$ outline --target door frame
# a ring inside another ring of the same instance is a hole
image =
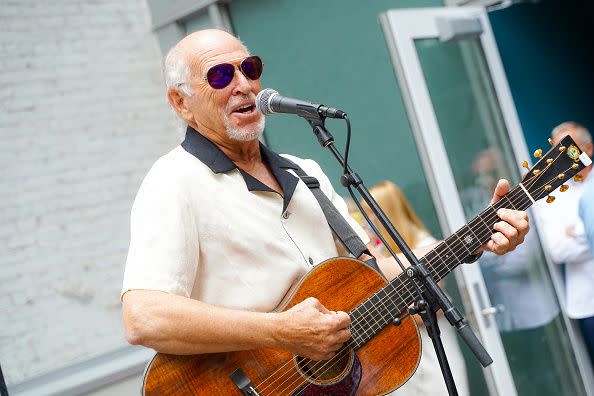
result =
[[[414,39],[440,38],[436,18],[458,18],[479,19],[482,30],[479,37],[496,95],[507,130],[518,172],[522,172],[521,159],[532,161],[528,150],[486,10],[482,7],[439,7],[390,10],[380,15],[380,23],[384,32],[397,80],[401,90],[405,106],[441,227],[446,235],[453,232],[466,222],[460,199],[453,200],[458,194],[451,168],[443,165],[449,162],[429,93],[414,43]],[[475,313],[473,324],[478,330],[484,344],[494,360],[493,364],[483,371],[491,395],[517,395],[516,390],[503,346],[493,317],[480,315],[480,310],[491,305],[485,284],[479,266],[462,266],[454,272],[459,285],[465,285],[463,292]],[[562,310],[562,314],[587,394],[594,394],[594,383],[591,366],[581,338],[577,334],[577,328]],[[545,252],[546,260],[555,290],[560,302],[564,305],[564,284],[557,267]],[[538,224],[531,215],[531,224],[538,231]]]

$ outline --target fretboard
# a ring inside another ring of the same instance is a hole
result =
[[[494,224],[500,220],[496,213],[498,209],[504,208],[524,210],[531,206],[533,202],[526,192],[519,185],[495,203],[490,205],[468,223],[438,245],[419,260],[425,265],[436,282],[442,279],[453,270],[467,259],[475,250],[488,241],[493,232]],[[408,310],[417,299],[418,294],[412,280],[403,273],[355,308],[350,314],[352,320],[351,329],[351,344],[356,350],[372,338],[382,329],[390,324]],[[417,282],[418,288],[423,292],[423,287]]]

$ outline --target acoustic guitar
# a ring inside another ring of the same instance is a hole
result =
[[[330,310],[348,312],[352,321],[350,326],[351,338],[330,360],[316,361],[293,355],[285,350],[264,349],[185,356],[178,356],[158,353],[149,363],[145,372],[142,390],[144,395],[267,395],[315,396],[330,395],[383,395],[397,388],[412,376],[419,362],[421,350],[419,334],[414,320],[406,313],[415,301],[413,280],[404,273],[388,283],[384,277],[359,260],[348,258],[334,258],[317,265],[295,285],[283,304],[276,311],[287,310],[312,295]],[[562,184],[592,162],[568,136],[542,156],[542,150],[537,150],[534,156],[542,157],[523,178],[521,183],[420,259],[436,281],[441,280],[490,238],[498,218],[496,212],[500,207],[523,210],[548,195],[547,201],[552,202],[554,198],[548,194],[560,186],[563,192],[568,186]]]

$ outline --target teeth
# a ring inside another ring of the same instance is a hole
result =
[[[238,108],[237,110],[250,109],[251,107],[251,105],[247,104],[249,105],[245,105]]]

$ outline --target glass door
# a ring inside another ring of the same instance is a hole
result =
[[[529,158],[484,8],[449,8],[394,10],[381,15],[381,20],[420,153],[444,235],[449,235],[488,205],[498,178],[506,178],[514,185],[520,181],[520,161]],[[541,247],[537,231],[534,225],[524,244],[513,252],[501,257],[486,253],[477,265],[463,265],[456,272],[456,279],[467,315],[495,362],[484,371],[485,384],[491,395],[580,395],[587,393],[583,378],[591,378],[591,374],[580,375],[590,369],[576,350],[573,333],[560,307],[555,286],[559,286],[560,279],[552,279],[550,268]],[[480,383],[471,382],[474,394],[486,394]]]

